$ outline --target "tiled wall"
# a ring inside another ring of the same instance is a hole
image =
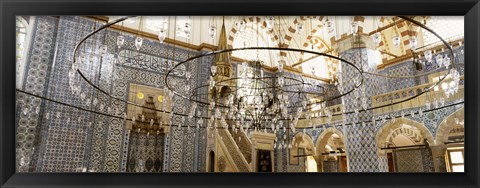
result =
[[[419,149],[412,149],[398,150],[394,150],[394,156],[395,166],[396,172],[434,172],[433,160],[432,155],[432,151],[428,148],[423,148]]]
[[[129,134],[125,133],[123,120],[89,113],[52,103],[43,102],[39,99],[34,99],[28,103],[29,108],[23,110],[27,106],[20,106],[18,116],[18,145],[21,151],[34,147],[36,152],[33,156],[38,157],[31,165],[30,171],[53,172],[67,172],[80,171],[84,168],[98,172],[109,172],[126,171],[126,159]],[[80,93],[72,93],[66,73],[71,68],[72,62],[73,47],[80,39],[94,29],[95,24],[97,28],[102,24],[85,18],[65,16],[57,17],[40,16],[35,18],[33,24],[32,46],[28,59],[25,90],[34,93],[46,96],[59,101],[106,113],[109,106],[115,115],[121,116],[126,109],[124,104],[111,101],[107,96],[96,92],[82,80],[75,81],[81,89]],[[133,42],[135,36],[123,33],[126,37],[125,45],[120,49],[122,53],[114,67],[117,56],[111,55],[102,57],[94,55],[91,59],[92,63],[83,63],[88,67],[82,67],[86,75],[93,83],[114,96],[127,100],[129,83],[141,84],[151,86],[163,87],[165,71],[159,70],[145,70],[137,66],[165,59],[170,59],[175,52],[175,62],[177,62],[200,52],[191,51],[145,39],[140,53],[133,54],[148,57],[135,62],[127,52],[136,51]],[[163,167],[164,171],[204,171],[205,161],[205,142],[203,138],[204,130],[191,129],[172,127],[170,134],[165,137],[165,163]],[[195,71],[191,81],[195,87],[206,81],[208,68],[212,58],[202,58],[191,63],[176,73],[172,80],[173,87],[183,86],[186,80],[184,76],[187,68]],[[120,32],[112,30],[107,30],[99,33],[85,44],[85,51],[97,50],[103,43],[108,46],[109,53],[117,54],[116,37]],[[174,112],[184,112],[189,109],[184,99],[174,97]],[[33,112],[37,109],[31,106],[40,106],[50,109],[46,112],[42,110],[33,117],[24,112]],[[100,105],[94,106],[81,101],[92,100],[97,97],[104,108],[100,110]],[[174,124],[185,124],[194,125],[195,122],[183,122],[182,118],[174,116],[173,120]],[[89,126],[89,121],[94,123]],[[85,98],[80,97],[83,93]]]
[[[125,133],[123,120],[85,112],[22,95],[18,95],[19,100],[23,97],[25,103],[19,103],[17,115],[17,148],[24,153],[34,151],[30,170],[44,172],[73,172],[85,168],[99,172],[107,172],[126,171],[129,133]],[[86,100],[80,97],[81,93],[72,92],[65,73],[70,69],[72,61],[72,48],[85,35],[102,24],[85,18],[65,16],[57,17],[41,16],[34,18],[30,50],[28,54],[24,89],[29,92],[46,96],[70,104],[79,104],[85,108],[105,112],[107,108],[101,109],[82,102],[97,97],[106,106],[120,110],[116,115],[121,116],[126,108],[124,104],[111,101],[108,97],[94,90],[81,80],[76,81],[86,96]],[[165,72],[161,69],[140,67],[142,65],[154,62],[162,63],[165,59],[177,62],[202,52],[183,49],[177,46],[162,44],[146,38],[139,53],[135,48],[133,42],[135,36],[123,33],[126,37],[126,43],[121,49],[118,63],[114,66],[117,56],[92,57],[93,63],[87,65],[83,70],[100,70],[85,73],[94,83],[114,96],[127,100],[130,83],[159,87],[163,87]],[[306,134],[310,136],[315,144],[319,136],[325,128],[333,127],[343,132],[347,138],[346,144],[350,172],[384,171],[386,159],[377,156],[375,138],[378,129],[388,121],[382,120],[373,124],[368,123],[342,127],[342,122],[334,122],[324,125],[317,125],[317,130],[307,129]],[[205,170],[206,137],[204,129],[191,129],[172,127],[169,135],[164,136],[164,162],[162,170],[172,172],[196,172]],[[173,87],[180,87],[186,83],[185,70],[193,70],[191,82],[195,85],[207,84],[212,57],[203,57],[179,70],[173,78]],[[394,80],[386,84],[384,80],[369,75],[365,76],[366,89],[367,95],[378,95],[377,89],[385,92],[407,87],[426,82],[425,78],[416,80],[400,81]],[[434,135],[443,118],[454,112],[459,106],[446,108],[410,118],[423,123]],[[109,53],[117,54],[116,39],[120,32],[112,30],[100,32],[93,40],[87,41],[87,46],[98,48],[103,44],[108,45]],[[358,63],[368,61],[368,49],[352,49],[340,54],[343,58]],[[275,155],[276,161],[275,169],[284,172],[292,168],[288,163],[289,149],[277,149]],[[384,68],[379,73],[407,74],[417,70],[412,69],[411,62],[402,63]],[[346,123],[372,119],[374,115],[370,112],[362,112],[358,115],[345,115]],[[342,67],[345,88],[351,88],[355,73],[346,65]],[[355,93],[344,97],[345,111],[352,111],[359,108],[354,102],[359,98]],[[174,97],[174,112],[186,112],[190,108],[185,100],[179,97]],[[186,124],[194,126],[196,122],[185,121],[181,117],[173,116],[173,124]],[[333,93],[338,93],[335,87],[307,78],[303,78],[308,82],[330,88]],[[462,46],[455,49],[457,61],[463,63]],[[432,70],[436,67],[427,64],[423,71]],[[134,59],[131,55],[141,55],[144,59]],[[327,105],[339,104],[341,100],[336,100]],[[278,131],[279,138],[283,137],[284,132]],[[383,85],[388,85],[388,89],[377,88]],[[207,109],[199,107],[204,115]],[[459,72],[463,75],[464,70],[462,65]],[[36,113],[36,106],[40,106],[40,111]],[[289,138],[295,134],[287,133]],[[46,113],[43,109],[50,109]],[[395,112],[390,115],[400,114]]]
[[[396,76],[404,76],[409,75],[420,74],[433,71],[439,69],[435,72],[445,71],[445,68],[440,68],[436,62],[435,55],[440,54],[443,56],[447,55],[457,64],[459,64],[458,69],[457,69],[462,76],[464,73],[464,56],[463,52],[464,46],[460,46],[453,49],[455,56],[453,59],[451,56],[450,51],[444,50],[446,51],[433,54],[432,62],[427,62],[421,53],[422,58],[416,58],[414,61],[423,62],[422,69],[418,70],[415,67],[415,65],[412,60],[408,60],[400,63],[397,63],[393,65],[387,66],[379,71],[380,74],[384,74]],[[422,76],[415,78],[406,78],[384,79],[381,81],[385,82],[386,92],[397,90],[410,87],[428,82],[428,76]]]

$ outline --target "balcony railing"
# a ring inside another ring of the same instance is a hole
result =
[[[320,110],[315,110],[307,112],[303,115],[305,115],[308,113],[312,114],[311,115],[311,119],[310,120],[313,124],[314,125],[319,125],[328,123],[328,117],[321,117],[326,115],[323,109],[318,109]],[[325,107],[332,113],[332,117],[330,121],[330,122],[334,122],[343,120],[343,116],[339,115],[334,115],[336,114],[340,114],[343,112],[343,108],[344,108],[343,104],[338,104],[333,106]],[[300,128],[309,126],[309,121],[305,119],[300,119],[297,124],[296,127]]]
[[[387,113],[391,112],[396,111],[424,106],[429,102],[433,106],[436,100],[443,98],[445,103],[451,101],[459,100],[464,98],[464,85],[459,85],[458,91],[454,95],[446,96],[444,91],[441,89],[440,84],[437,88],[432,90],[417,97],[408,101],[389,106],[378,108],[373,110],[375,115]],[[401,101],[416,95],[420,93],[425,89],[431,87],[436,83],[429,83],[411,87],[402,89],[379,95],[373,96],[372,99],[372,107],[377,107]],[[463,76],[461,76],[461,80],[463,80]],[[450,80],[444,80],[448,82]]]

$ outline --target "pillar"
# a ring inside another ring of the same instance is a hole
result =
[[[362,99],[366,99],[366,109],[372,106],[371,96],[380,94],[379,87],[381,86],[379,77],[364,74],[363,85],[350,94],[342,97],[342,101],[345,112],[358,111],[357,113],[348,114],[344,116],[344,120],[347,124],[346,129],[347,135],[346,140],[348,165],[350,172],[377,172],[382,171],[379,166],[386,166],[379,164],[379,160],[383,162],[385,157],[379,157],[377,154],[377,148],[375,139],[376,135],[376,130],[372,122],[366,123],[356,123],[358,122],[371,121],[373,117],[373,111],[360,111],[362,108]],[[340,57],[352,63],[361,70],[372,72],[377,72],[377,64],[381,59],[380,53],[376,50],[372,40],[369,36],[361,35],[357,35],[341,41],[336,45],[339,51]],[[343,88],[338,90],[342,93],[345,93],[352,89],[355,84],[361,79],[361,74],[350,65],[342,62],[341,67],[342,72],[341,79],[341,84]],[[354,125],[351,124],[353,121]]]
[[[432,149],[432,154],[434,165],[435,172],[447,172],[445,159],[446,147],[447,149],[446,145],[442,144],[443,145],[430,146],[431,151]]]

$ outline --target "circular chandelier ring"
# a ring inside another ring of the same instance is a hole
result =
[[[341,97],[349,94],[354,91],[361,86],[364,82],[364,78],[361,70],[357,66],[350,62],[344,59],[330,54],[307,50],[291,48],[267,47],[244,47],[242,48],[234,48],[209,52],[199,55],[191,57],[183,61],[178,63],[174,66],[166,73],[165,78],[165,86],[170,90],[176,95],[187,100],[197,102],[198,100],[190,98],[173,89],[168,82],[170,74],[179,66],[189,62],[196,59],[208,56],[224,53],[236,51],[249,50],[265,50],[276,51],[274,50],[283,51],[288,51],[308,53],[320,56],[323,56],[338,60],[351,66],[358,71],[360,78],[360,82],[354,85],[352,89],[346,92],[336,96],[326,99],[319,101],[314,102],[309,104],[318,104],[326,102],[337,99]],[[206,105],[211,105],[205,102],[200,102]],[[217,104],[214,105],[217,106]]]

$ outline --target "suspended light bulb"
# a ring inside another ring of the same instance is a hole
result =
[[[190,29],[191,25],[189,21],[187,21],[188,22],[185,22],[184,28],[184,32],[188,37],[190,34]]]
[[[107,45],[102,45],[100,49],[100,52],[102,55],[107,53],[108,49]]]
[[[143,38],[142,38],[138,36],[137,36],[135,40],[135,46],[137,50],[141,50],[140,49],[143,43]]]
[[[442,91],[443,90],[445,90],[445,92],[448,88],[448,84],[444,82],[441,84]]]
[[[452,80],[449,84],[449,87],[452,91],[452,93],[456,93],[458,90],[458,83],[456,83],[456,82]]]
[[[240,21],[236,23],[237,30],[240,32],[246,31],[245,30],[246,22],[244,20],[240,20]]]
[[[358,27],[359,29],[358,22],[355,21],[351,23],[351,30],[352,34],[356,35],[358,32]]]
[[[424,50],[424,55],[426,60],[429,62],[433,61],[432,60],[433,55],[432,57],[432,51],[430,50],[426,50],[425,52]]]
[[[451,60],[449,56],[448,55],[444,55],[446,56],[443,58],[443,65],[448,68],[450,66],[451,62]]]
[[[216,75],[217,71],[217,67],[214,65],[212,65],[211,68],[211,73],[214,77]]]
[[[210,81],[209,89],[211,89],[215,86],[215,82],[213,78],[211,78]],[[212,106],[214,106],[213,104]]]
[[[393,44],[396,48],[400,47],[400,42],[401,44],[400,37],[397,35],[396,35],[392,37],[392,42]]]
[[[285,83],[284,84],[284,79],[281,75],[279,78],[278,76],[278,82],[279,86],[283,87]]]
[[[273,29],[274,25],[274,17],[272,16],[267,16],[265,22],[266,22],[266,26],[269,30]]]
[[[328,21],[325,23],[327,28],[327,32],[330,34],[335,31],[334,24],[330,21]]]
[[[435,60],[438,66],[441,67],[443,64],[443,58],[442,54],[437,54],[439,55],[435,56]]]
[[[294,31],[298,34],[301,34],[303,31],[303,27],[304,29],[303,24],[304,23],[298,22],[296,24],[296,31]]]
[[[381,42],[381,34],[382,33],[378,32],[376,33],[372,36],[372,38],[373,40],[377,47]]]
[[[208,30],[209,36],[211,39],[214,39],[216,35],[217,31],[217,28],[214,26],[210,26]]]
[[[410,38],[409,42],[410,44],[411,50],[415,50],[417,46],[418,42],[417,43],[417,39],[414,35],[414,37]]]
[[[120,48],[124,45],[125,39],[126,38],[122,35],[119,35],[117,38],[117,39],[116,43],[118,48]]]
[[[160,43],[163,43],[167,36],[166,31],[167,30],[162,29],[159,31],[158,38]]]
[[[284,67],[283,62],[278,62],[278,70],[279,72],[283,72]]]

